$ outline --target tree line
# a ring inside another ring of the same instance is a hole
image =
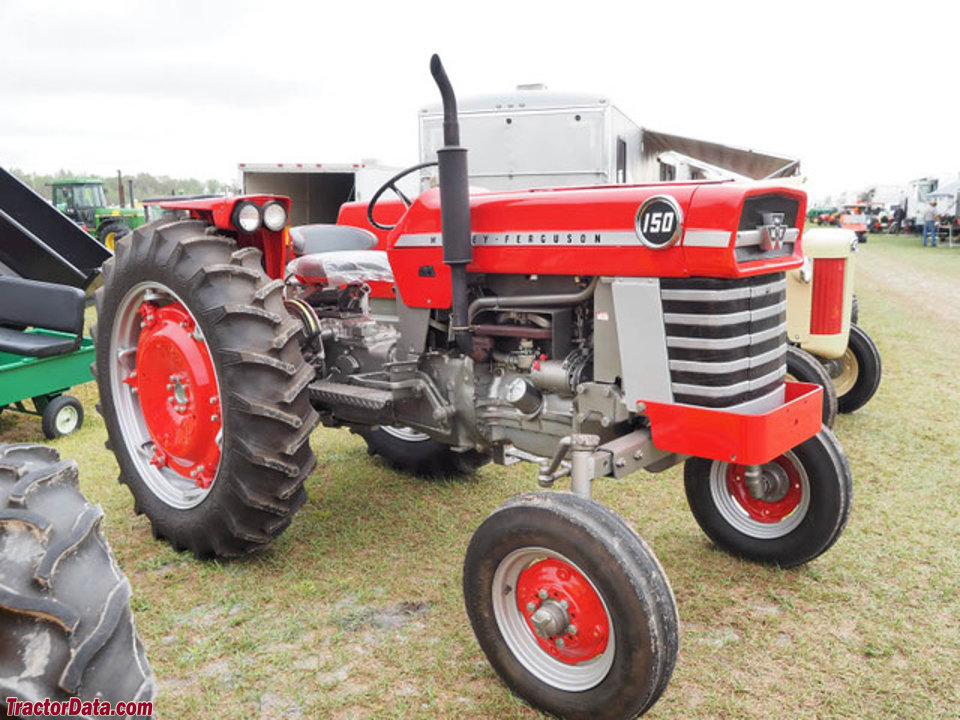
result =
[[[236,186],[213,179],[204,181],[193,178],[175,178],[165,175],[155,176],[147,172],[123,177],[126,204],[130,204],[129,189],[129,180],[133,180],[134,200],[141,200],[154,197],[165,197],[173,195],[226,194],[240,192]],[[30,173],[14,167],[11,172],[40,195],[50,201],[52,190],[50,186],[56,180],[76,178],[99,178],[103,183],[108,204],[114,206],[119,204],[117,175],[103,177],[94,175],[87,175],[62,169],[53,174]]]

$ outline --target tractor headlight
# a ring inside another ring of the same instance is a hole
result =
[[[287,225],[287,213],[283,205],[276,201],[271,201],[264,205],[262,213],[264,226],[271,231],[280,231]]]
[[[258,205],[249,201],[244,201],[237,204],[234,209],[232,220],[235,227],[242,232],[247,233],[252,233],[259,229],[262,221],[261,211]]]

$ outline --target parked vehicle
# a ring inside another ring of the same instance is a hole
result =
[[[103,511],[99,505],[91,505],[79,490],[77,463],[62,460],[54,449],[36,444],[0,444],[0,607],[0,697],[3,703],[0,715],[12,707],[16,717],[39,714],[31,711],[17,712],[15,703],[51,703],[51,717],[94,717],[93,703],[111,703],[111,715],[122,701],[125,717],[152,718],[155,683],[130,607],[131,588],[108,546],[101,525]]]
[[[802,190],[777,184],[700,183],[470,194],[453,90],[437,56],[430,65],[444,103],[444,145],[438,151],[439,185],[411,200],[395,222],[378,213],[378,199],[421,163],[387,180],[366,206],[368,222],[388,232],[386,252],[368,249],[378,242],[372,232],[344,224],[327,228],[328,243],[343,249],[291,257],[284,236],[290,200],[270,195],[172,202],[165,206],[190,213],[190,221],[150,224],[121,239],[98,291],[97,374],[107,431],[122,475],[157,536],[200,556],[237,555],[263,547],[283,531],[305,499],[303,482],[316,463],[308,438],[316,422],[358,429],[374,451],[399,467],[424,474],[471,472],[486,463],[534,462],[543,489],[569,476],[572,492],[521,494],[493,512],[471,539],[464,565],[464,599],[475,634],[493,667],[513,690],[547,712],[577,717],[632,718],[651,708],[668,683],[678,652],[678,619],[670,585],[654,555],[622,518],[590,497],[594,480],[685,464],[685,491],[696,521],[718,546],[739,557],[789,567],[810,561],[834,545],[848,518],[853,480],[840,444],[821,422],[821,388],[786,381],[786,272],[803,264],[798,248],[806,203]],[[377,281],[396,285],[397,325],[380,322],[369,313],[370,286]]]
[[[879,351],[870,336],[855,322],[854,259],[858,242],[853,231],[841,229],[815,229],[804,234],[804,266],[787,273],[787,320],[789,340],[800,350],[815,357],[822,368],[813,367],[794,350],[787,357],[788,372],[798,380],[822,384],[821,374],[825,371],[836,398],[837,411],[845,413],[853,412],[867,403],[878,389],[882,374],[882,364]]]
[[[112,251],[117,238],[144,224],[144,214],[142,209],[133,207],[131,198],[131,207],[115,206],[107,206],[102,180],[95,178],[72,178],[56,180],[51,184],[52,188],[53,205],[60,211],[79,224],[108,249]]]

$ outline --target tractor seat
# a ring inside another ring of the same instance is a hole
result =
[[[377,237],[371,232],[361,228],[345,225],[327,224],[312,224],[291,227],[289,231],[294,254],[298,256],[335,251],[353,251],[368,250],[375,247],[377,243]]]
[[[69,353],[77,349],[80,345],[84,318],[84,292],[77,288],[15,277],[0,276],[0,352],[32,357],[47,357]],[[18,328],[34,328],[34,330],[23,330]],[[37,331],[54,331],[49,334]]]

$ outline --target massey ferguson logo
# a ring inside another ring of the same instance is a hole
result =
[[[784,213],[763,213],[763,224],[760,228],[761,233],[760,246],[763,251],[780,250],[782,246],[788,228],[784,223]]]

